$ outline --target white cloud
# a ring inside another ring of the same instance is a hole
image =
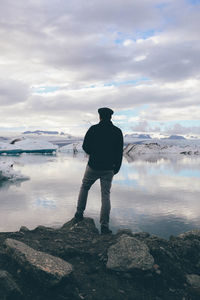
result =
[[[128,119],[129,124],[130,123],[132,122],[136,122],[140,121],[139,116],[135,116]]]
[[[137,62],[138,62],[142,61],[146,59],[146,56],[144,55],[140,55],[142,56],[138,56],[133,59]]]
[[[147,121],[141,121],[139,122],[138,123],[138,124],[134,126],[132,126],[132,130],[135,131],[144,132],[149,131],[149,125]]]
[[[167,128],[166,131],[167,132],[170,134],[195,134],[200,135],[200,126],[182,126],[182,125],[177,123],[172,126]]]
[[[0,117],[4,119],[3,126],[17,126],[25,120],[30,126],[37,121],[38,126],[45,126],[44,118],[47,126],[63,127],[63,120],[71,124],[81,124],[87,113],[95,115],[99,106],[111,106],[116,111],[138,107],[147,104],[148,110],[140,111],[138,119],[163,121],[170,120],[188,120],[199,119],[199,92],[200,45],[198,28],[200,24],[199,13],[199,6],[191,6],[184,1],[174,1],[166,0],[164,6],[160,7],[161,0],[118,0],[104,1],[90,0],[84,3],[80,0],[68,1],[61,0],[57,1],[30,1],[20,0],[14,2],[10,0],[2,0],[0,15],[1,19],[0,30],[0,55],[1,75],[4,79],[0,81]],[[53,93],[41,94],[30,93],[32,87],[58,86],[59,90]],[[149,81],[118,86],[104,87],[104,83],[136,80],[147,77]]]
[[[29,95],[29,88],[27,84],[22,83],[22,82],[10,79],[6,80],[7,79],[0,78],[0,106],[10,106],[14,104],[23,102],[27,100]]]
[[[167,134],[171,135],[175,134],[179,135],[195,134],[198,136],[200,136],[200,126],[184,126],[179,123],[175,123],[174,125],[168,125],[168,123],[165,124],[164,122],[153,125],[151,125],[151,123],[144,120],[145,121],[140,121],[136,122],[136,125],[130,127],[135,132],[150,132],[152,133],[159,132],[162,134]]]
[[[126,120],[127,118],[127,116],[125,115],[113,115],[113,120],[116,121],[114,120],[119,121]]]

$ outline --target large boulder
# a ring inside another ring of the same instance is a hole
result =
[[[76,222],[75,218],[64,224],[61,228],[62,231],[64,231],[72,233],[75,235],[77,235],[77,233],[80,237],[84,237],[88,239],[92,239],[95,236],[99,235],[98,229],[96,227],[93,219],[92,218],[84,217],[82,221],[78,222]]]
[[[66,241],[63,251],[61,255],[67,259],[69,257],[83,255],[90,256],[92,255],[96,252],[95,248],[96,248],[94,243],[99,237],[99,232],[95,225],[95,223],[93,219],[92,218],[84,217],[82,221],[78,222],[74,218],[70,220],[70,221],[66,223],[60,228],[60,232],[65,235]]]
[[[4,270],[0,270],[0,299],[3,300],[12,299],[19,300],[17,299],[22,299],[22,294],[19,287],[18,286],[15,281],[11,274]]]
[[[118,271],[128,271],[136,269],[144,270],[148,270],[152,268],[154,263],[154,259],[151,254],[150,255],[149,249],[146,244],[133,237],[123,234],[119,239],[116,244],[113,245],[109,247],[107,255],[108,255],[107,266],[107,268]]]
[[[5,242],[7,254],[21,266],[25,270],[30,274],[37,280],[48,286],[54,285],[60,282],[64,278],[68,277],[72,273],[73,269],[71,264],[58,257],[56,257],[40,251],[37,251],[25,244],[17,240],[12,239],[8,238]]]

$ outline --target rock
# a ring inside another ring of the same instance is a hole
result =
[[[143,240],[151,236],[150,235],[150,234],[146,232],[140,232],[136,233],[132,236],[140,240]]]
[[[118,271],[129,271],[134,269],[147,270],[151,269],[153,267],[154,263],[154,259],[151,254],[150,255],[149,249],[146,244],[140,241],[133,237],[131,237],[127,235],[122,235],[119,239],[117,243],[109,247],[108,252],[107,268]]]
[[[35,231],[48,232],[46,231],[50,232],[54,232],[56,230],[54,228],[48,227],[41,225],[37,226],[34,230]]]
[[[69,231],[72,233],[77,233],[81,236],[83,237],[86,236],[90,237],[95,235],[99,235],[98,229],[96,227],[93,219],[91,218],[84,218],[83,220],[77,223],[76,224],[75,219],[73,219],[66,223],[61,227],[61,230],[68,231]]]
[[[28,232],[30,230],[25,226],[21,226],[20,228],[20,232]]]
[[[200,276],[196,274],[188,274],[186,275],[187,281],[193,288],[195,288],[200,289]]]
[[[0,299],[3,300],[9,299],[13,299],[17,300],[18,299],[22,299],[22,294],[19,287],[18,286],[14,280],[11,274],[6,271],[2,270],[0,270]]]
[[[195,230],[188,231],[177,236],[182,239],[187,239],[187,238],[189,239],[196,238],[194,239],[199,238],[200,238],[200,230],[198,229],[193,229]]]
[[[8,238],[5,242],[7,254],[11,256],[22,268],[28,272],[37,280],[48,286],[54,285],[60,282],[63,278],[68,277],[71,273],[73,269],[72,265],[62,259],[58,257],[53,256],[43,252],[37,251],[23,243],[19,241],[12,239]]]
[[[100,235],[92,219],[86,218],[81,222],[75,223],[73,218],[61,228],[53,229],[41,226],[33,230],[4,233],[0,233],[0,267],[13,275],[12,280],[0,278],[0,300],[16,300],[18,294],[23,300],[65,299],[153,299],[157,300],[166,299],[192,300],[200,298],[199,278],[200,258],[200,231],[196,230],[185,233],[178,237],[172,237],[168,240],[142,232],[132,232],[127,229],[119,230],[117,234],[105,236]],[[61,273],[67,261],[72,263],[74,267],[73,273],[67,269],[66,275]],[[9,282],[11,282],[11,288],[7,288]],[[18,285],[22,293],[18,293]],[[59,285],[53,285],[60,280]],[[59,271],[56,275],[56,267]],[[7,245],[3,244],[5,240]],[[9,239],[16,239],[15,241]]]
[[[190,239],[194,238],[197,239],[195,238],[200,238],[200,230],[198,229],[194,229],[180,234],[177,236],[182,239],[188,239],[186,238]]]
[[[129,229],[125,229],[127,228],[123,229],[119,229],[117,232],[117,236],[118,234],[119,236],[125,234],[131,236],[133,236],[133,234],[131,230]]]

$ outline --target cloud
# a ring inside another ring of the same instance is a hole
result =
[[[150,122],[144,121],[139,121],[135,126],[131,126],[131,129],[136,132],[158,132],[162,131],[161,127],[159,126],[158,125],[153,127],[154,126],[150,126],[152,125],[148,123]]]
[[[178,135],[187,135],[195,134],[199,136],[200,136],[200,126],[183,126],[182,124],[178,123],[172,124],[174,125],[170,125],[167,123],[156,123],[152,125],[150,122],[144,121],[140,121],[138,122],[134,122],[137,123],[133,126],[131,126],[131,129],[135,132],[146,132],[157,133],[173,135],[175,134]]]
[[[191,126],[185,127],[187,126],[182,126],[181,124],[177,123],[172,126],[167,128],[166,131],[167,133],[172,134],[195,134],[200,135],[200,126]]]
[[[37,121],[38,126],[49,125],[59,127],[63,127],[63,120],[71,124],[77,125],[77,119],[84,120],[87,113],[92,114],[91,122],[95,120],[97,108],[103,105],[112,107],[116,111],[120,111],[142,107],[147,104],[149,108],[139,112],[138,119],[149,122],[154,119],[159,121],[199,119],[199,91],[200,45],[198,29],[200,25],[199,13],[200,5],[192,5],[188,1],[156,0],[113,0],[107,1],[90,0],[86,2],[78,0],[71,1],[23,0],[16,1],[2,0],[0,15],[0,62],[3,79],[0,83],[0,115],[4,117],[4,126],[19,126],[20,119],[31,125]],[[48,93],[42,95],[35,92],[35,87],[40,88],[48,87]],[[116,86],[118,82],[127,83]],[[146,82],[142,82],[141,78],[146,78]],[[52,87],[59,87],[53,91]],[[116,84],[109,87],[110,83]]]
[[[23,102],[27,100],[29,93],[29,87],[26,85],[28,84],[23,84],[22,82],[14,80],[11,79],[7,80],[0,78],[0,105],[3,106],[9,106],[14,104]]]
[[[133,131],[135,131],[144,132],[149,131],[149,125],[147,121],[142,121],[140,122],[136,125],[131,127]]]
[[[35,62],[44,68],[47,66],[52,68],[67,69],[79,80],[101,80],[110,79],[125,71],[127,75],[137,76],[144,73],[151,78],[178,80],[181,76],[187,77],[191,74],[192,68],[194,73],[198,71],[198,60],[193,61],[195,56],[199,57],[198,51],[198,47],[190,47],[190,44],[183,40],[175,42],[172,37],[172,43],[169,38],[166,46],[167,33],[162,34],[160,40],[158,36],[159,45],[152,39],[144,39],[143,43],[137,43],[138,32],[140,31],[144,34],[150,28],[160,28],[165,19],[156,7],[159,1],[122,1],[88,1],[86,5],[81,4],[79,0],[72,3],[59,0],[59,5],[55,6],[55,2],[51,1],[43,1],[40,5],[31,1],[29,5],[23,1],[9,6],[9,1],[2,4],[1,14],[9,17],[3,18],[2,35],[4,42],[0,52],[7,57],[11,57],[23,62],[22,69],[26,59],[28,64],[35,64]],[[116,46],[115,41],[119,36],[126,37],[126,34],[136,40],[131,47]],[[188,60],[190,56],[189,63],[183,63]],[[12,6],[11,12],[7,9]],[[141,61],[141,57],[147,58]],[[107,41],[102,44],[102,40]],[[142,41],[139,37],[138,40]]]

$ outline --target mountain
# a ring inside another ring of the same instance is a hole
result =
[[[4,141],[9,139],[5,137],[1,137],[0,135],[0,142],[1,140]]]
[[[37,130],[33,131],[26,131],[22,133],[25,134],[39,134],[37,135],[43,134],[58,135],[59,135],[59,132],[57,131],[48,131]]]
[[[172,136],[168,137],[168,139],[178,140],[182,139],[186,140],[185,139],[183,136],[175,135],[170,135]]]

